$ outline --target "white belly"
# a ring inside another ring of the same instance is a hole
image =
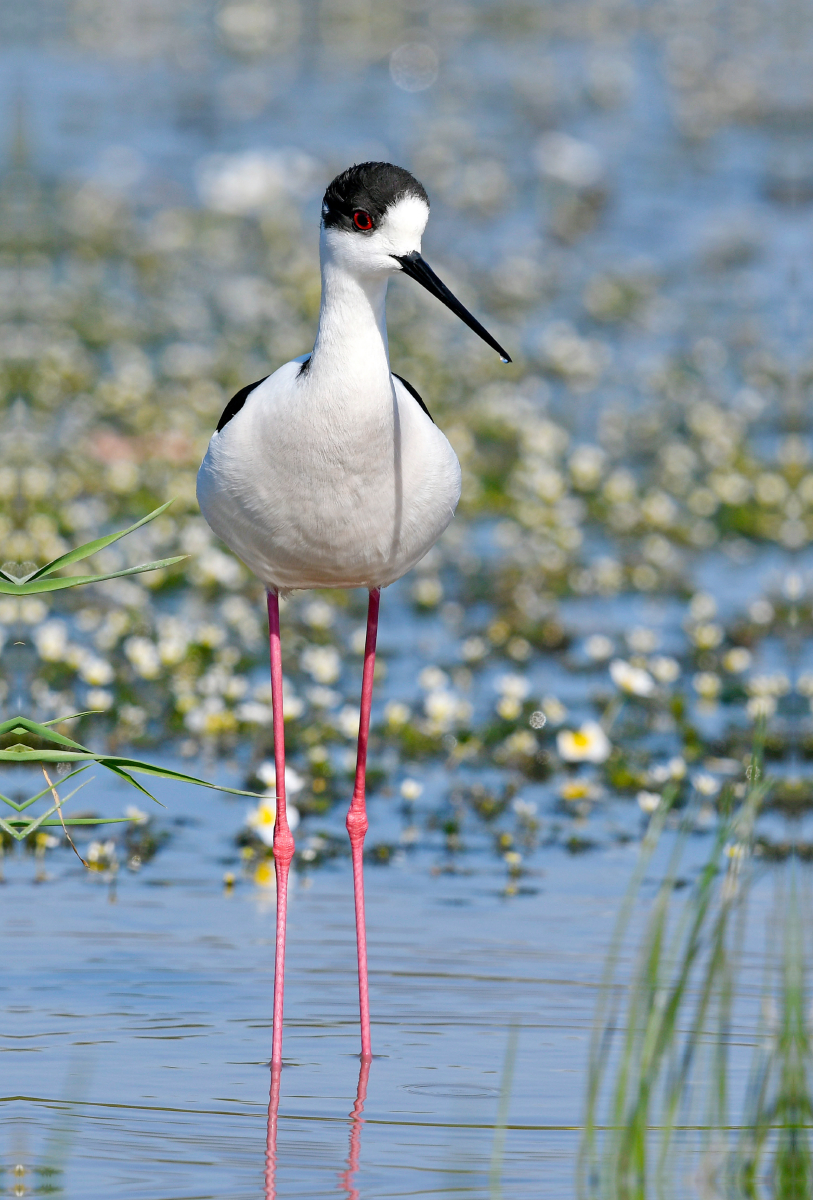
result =
[[[198,475],[197,493],[202,513],[212,528],[268,588],[284,590],[329,587],[382,587],[402,576],[425,555],[452,519],[460,494],[460,466],[448,441],[396,379],[392,395],[385,384],[378,394],[349,402],[335,397],[329,404],[314,402],[305,378],[298,380],[299,363],[288,363],[251,393],[243,408],[212,438]]]

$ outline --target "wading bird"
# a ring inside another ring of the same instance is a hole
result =
[[[286,819],[282,676],[278,596],[297,589],[364,587],[369,595],[355,786],[346,822],[352,849],[358,957],[362,1060],[371,1058],[363,879],[363,843],[366,830],[365,777],[380,590],[408,572],[430,549],[453,518],[460,493],[461,475],[456,455],[413,386],[390,371],[384,300],[390,275],[403,272],[444,303],[508,362],[510,357],[453,295],[421,257],[421,238],[430,212],[424,188],[406,169],[373,161],[348,168],[327,187],[322,206],[320,246],[322,294],[318,329],[313,350],[237,393],[224,410],[198,474],[197,496],[208,524],[267,587],[276,785],[276,812],[273,847],[277,882],[277,916],[271,1069],[281,1067],[287,882],[295,845]]]

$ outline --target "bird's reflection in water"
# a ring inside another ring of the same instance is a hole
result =
[[[340,1183],[347,1193],[347,1200],[359,1200],[359,1192],[353,1181],[359,1166],[364,1105],[366,1098],[370,1067],[370,1062],[362,1060],[360,1067],[355,1103],[350,1114],[350,1136],[347,1169],[340,1174]],[[265,1181],[265,1200],[277,1200],[276,1180],[278,1117],[281,1070],[272,1068],[268,1112]]]
[[[358,1200],[359,1192],[354,1183],[354,1177],[359,1165],[361,1138],[361,1132],[363,1124],[363,1111],[366,1097],[370,1066],[369,1060],[362,1060],[360,1067],[356,1098],[350,1117],[351,1122],[350,1133],[349,1151],[346,1170],[340,1175],[340,1182],[347,1191],[347,1200]]]
[[[266,1152],[265,1185],[265,1200],[276,1200],[276,1175],[278,1112],[279,1107],[281,1068],[271,1068],[271,1079],[268,1112]]]

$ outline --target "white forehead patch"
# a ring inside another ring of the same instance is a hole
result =
[[[380,226],[380,231],[394,246],[406,248],[404,252],[419,248],[421,238],[429,217],[429,206],[423,199],[414,195],[406,195],[387,208]]]

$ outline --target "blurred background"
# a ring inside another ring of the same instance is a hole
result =
[[[456,521],[416,571],[384,594],[372,748],[370,833],[372,953],[379,954],[378,1014],[435,1013],[416,1042],[433,1058],[432,1022],[447,1005],[460,1034],[447,1059],[497,1074],[496,1090],[420,1092],[419,1111],[477,1123],[479,1097],[499,1096],[506,1028],[515,1020],[537,1031],[515,1082],[516,1124],[540,1129],[566,1110],[578,1126],[592,997],[612,927],[598,918],[628,885],[640,840],[666,802],[692,813],[693,880],[729,808],[746,795],[755,732],[766,741],[774,788],[747,840],[768,873],[810,856],[813,664],[809,643],[813,472],[811,461],[810,205],[813,200],[811,13],[791,0],[354,3],[350,0],[43,0],[0,15],[3,133],[0,187],[0,557],[18,574],[176,498],[166,514],[92,560],[99,572],[184,552],[178,567],[40,598],[0,598],[3,707],[43,722],[92,708],[59,728],[97,750],[123,749],[269,796],[260,803],[166,789],[167,813],[137,812],[128,831],[83,840],[90,877],[55,830],[5,862],[8,880],[49,882],[90,943],[137,928],[146,887],[167,886],[139,968],[102,955],[101,995],[126,968],[133,1021],[167,1019],[136,983],[188,953],[198,983],[171,1004],[217,1024],[220,969],[197,958],[200,910],[228,943],[239,903],[246,932],[221,951],[248,990],[241,1012],[264,1015],[273,909],[271,715],[262,588],[206,527],[195,502],[195,473],[222,410],[234,392],[312,347],[319,305],[318,229],[321,194],[333,175],[355,161],[390,160],[413,170],[432,198],[425,257],[515,358],[509,367],[407,279],[389,288],[391,365],[417,388],[462,460],[463,496]],[[282,612],[290,791],[299,819],[290,1001],[312,1070],[298,1107],[333,1120],[350,1107],[315,1029],[340,1030],[344,1075],[352,1042],[352,922],[343,818],[354,757],[365,598],[356,593],[294,595]],[[572,1132],[481,1151],[443,1131],[414,1152],[438,1189],[457,1178],[463,1196],[566,1194],[576,1150]],[[172,1141],[175,1166],[131,1184],[82,1131],[73,1142],[96,1163],[83,1195],[186,1196],[198,1169]],[[194,1118],[219,1195],[257,1195],[262,1140],[223,1144],[219,1117]],[[493,967],[500,981],[456,990],[422,979],[389,991],[383,974],[431,952]],[[329,1138],[318,1148],[290,1121],[290,1194],[310,1195],[339,1152]],[[68,1160],[48,1116],[9,1147],[11,1166]],[[383,1135],[364,1196],[418,1184]],[[44,987],[64,988],[72,967],[50,925],[37,925]],[[510,982],[528,972],[558,975],[556,1031],[538,1031],[552,998]],[[501,1011],[502,1042],[480,1064],[472,1042],[486,1006]],[[97,779],[88,811],[120,813],[127,797]],[[173,1097],[177,1107],[223,1091],[196,1060],[196,1086]],[[105,1078],[80,1057],[66,1062],[66,1080]],[[129,1017],[108,1036],[135,1062]],[[323,937],[318,923],[340,903],[348,921]],[[569,1076],[534,1086],[558,1053]],[[405,933],[402,903],[420,893],[422,907]],[[419,1059],[391,1032],[393,1063]],[[306,973],[317,968],[332,980],[317,998]],[[54,1016],[36,1003],[29,1018],[36,1033]],[[762,931],[772,892],[753,892]],[[268,1023],[241,1058],[261,1059]],[[261,1097],[267,1081],[256,1068],[244,1093]],[[5,772],[7,789],[30,787],[24,772]],[[140,1071],[164,1071],[161,1044]],[[146,1120],[126,1136],[160,1137]],[[517,940],[504,949],[507,904]],[[566,1039],[581,1039],[576,1068]],[[75,978],[77,1012],[89,1001]]]

